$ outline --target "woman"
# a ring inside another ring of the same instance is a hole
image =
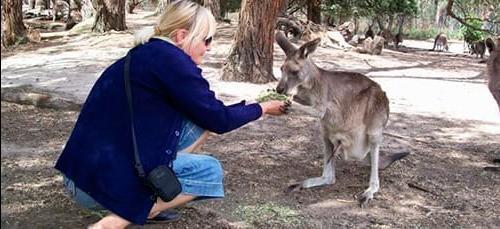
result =
[[[264,114],[279,115],[285,111],[285,104],[277,100],[258,104],[247,104],[243,102],[228,106],[216,99],[207,82],[202,76],[198,67],[210,45],[216,26],[215,19],[208,10],[194,3],[186,1],[176,1],[167,7],[154,29],[143,31],[136,36],[137,46],[129,52],[131,56],[130,75],[134,115],[134,125],[138,148],[142,164],[146,173],[162,164],[167,165],[172,168],[182,186],[182,193],[169,202],[165,202],[155,197],[150,189],[140,181],[134,166],[134,154],[132,142],[130,118],[124,84],[124,58],[120,59],[105,70],[92,89],[85,103],[72,133],[55,167],[63,173],[66,189],[70,191],[74,200],[80,205],[94,209],[103,208],[113,212],[90,227],[97,228],[123,228],[131,223],[144,224],[149,219],[155,219],[164,211],[200,198],[219,198],[224,196],[222,181],[223,174],[220,164],[215,158],[204,155],[188,154],[201,145],[208,135],[208,131],[220,134],[228,132],[259,118]]]

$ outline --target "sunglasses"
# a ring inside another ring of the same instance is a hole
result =
[[[207,37],[209,38],[205,39],[205,46],[207,46],[208,47],[211,43],[213,39],[212,37]]]

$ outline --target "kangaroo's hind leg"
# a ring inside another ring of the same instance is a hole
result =
[[[335,182],[335,176],[334,157],[333,157],[341,146],[340,144],[335,145],[331,143],[330,139],[324,134],[323,135],[324,149],[323,168],[322,176],[307,179],[300,183],[294,184],[289,186],[288,189],[289,192],[294,190],[298,188],[309,188],[319,186],[334,184]]]

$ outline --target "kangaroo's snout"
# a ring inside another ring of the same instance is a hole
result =
[[[282,85],[278,85],[276,89],[276,92],[280,94],[284,94],[285,93],[285,89]]]

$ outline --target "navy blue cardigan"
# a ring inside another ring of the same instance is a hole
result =
[[[130,73],[135,120],[135,127],[140,156],[146,173],[161,164],[168,164],[175,156],[183,116],[209,131],[221,134],[230,131],[259,118],[262,114],[261,107],[257,104],[245,105],[244,102],[228,106],[216,99],[214,92],[210,90],[208,82],[201,76],[201,71],[190,58],[179,48],[163,40],[152,39],[148,42],[133,49],[132,54]],[[131,138],[130,121],[123,76],[124,58],[121,58],[105,70],[93,87],[83,106],[73,131],[55,167],[69,178],[74,181],[77,187],[86,192],[104,207],[114,213],[136,224],[144,224],[155,200],[150,190],[142,184],[134,167],[134,156]]]

